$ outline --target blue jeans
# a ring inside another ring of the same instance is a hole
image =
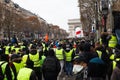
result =
[[[115,32],[118,42],[119,46],[120,44],[120,29],[116,29]]]
[[[71,76],[72,74],[73,64],[70,62],[66,62],[65,68],[66,70],[66,75]]]

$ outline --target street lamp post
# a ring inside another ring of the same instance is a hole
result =
[[[113,2],[112,1],[114,0],[109,0],[109,8],[110,20],[110,29],[112,32],[113,26],[113,19],[112,10],[112,6]]]
[[[96,36],[97,34],[96,40],[100,39],[99,38],[98,34],[99,36],[99,32],[98,29],[99,31],[98,19],[98,0],[96,0],[95,3],[95,20],[96,32]]]
[[[108,0],[102,0],[102,11],[104,22],[104,32],[108,31],[107,30],[106,25],[108,12]]]

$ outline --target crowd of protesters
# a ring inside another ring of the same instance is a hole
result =
[[[116,44],[118,43],[116,35],[114,33],[102,32],[99,40],[95,42],[91,43],[91,40],[79,39],[71,39],[53,40],[45,41],[44,39],[42,40],[24,40],[20,42],[15,39],[15,37],[10,41],[12,42],[5,41],[1,41],[0,50],[0,80],[62,80],[65,78],[71,78],[72,76],[76,76],[75,80],[120,80],[120,45]]]

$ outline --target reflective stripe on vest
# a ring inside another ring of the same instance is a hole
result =
[[[102,52],[98,50],[96,50],[97,53],[100,59],[102,56]]]
[[[14,50],[15,46],[11,46],[11,51]]]
[[[66,57],[66,61],[71,61],[72,57],[73,49],[68,52],[65,52]]]
[[[21,69],[20,70],[18,74],[17,79],[18,80],[30,80],[30,77],[33,70],[29,68],[23,68]]]
[[[32,60],[34,63],[34,67],[40,67],[41,66],[40,63],[39,57],[39,53],[35,54],[36,55],[29,54],[30,60]]]
[[[117,40],[116,36],[114,36],[112,35],[110,40],[109,41],[108,46],[114,48],[115,48],[117,44]]]
[[[56,49],[56,56],[59,60],[63,60],[63,49],[59,49],[61,50]]]

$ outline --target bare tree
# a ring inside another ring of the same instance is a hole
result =
[[[97,14],[98,16],[97,12],[98,14],[98,10],[96,10],[100,8],[96,7],[96,5],[99,5],[95,3],[99,3],[99,0],[79,0],[79,5],[80,9],[81,19],[82,24],[84,33],[88,36],[88,35],[91,30],[93,24],[96,19],[96,15],[98,18]]]

